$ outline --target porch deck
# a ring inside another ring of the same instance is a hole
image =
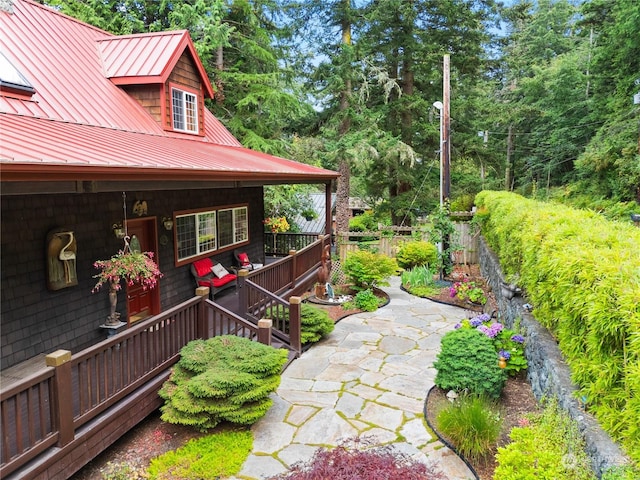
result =
[[[211,301],[204,296],[197,296],[160,314],[138,322],[125,330],[78,353],[59,352],[50,359],[55,366],[46,366],[42,355],[3,371],[0,393],[0,416],[3,426],[3,439],[0,451],[0,477],[8,479],[61,480],[67,478],[161,405],[157,392],[168,376],[172,365],[178,361],[180,349],[191,340],[231,334],[274,345],[280,344],[289,347],[292,359],[300,353],[300,300],[288,302],[289,298],[307,290],[313,284],[326,239],[322,238],[315,243],[252,272],[240,274],[236,291],[231,290]],[[257,323],[265,309],[273,305],[290,310],[288,325],[261,326]]]
[[[28,377],[41,372],[47,368],[45,359],[46,354],[42,353],[25,361],[10,367],[0,369],[0,389],[4,389],[8,388],[14,384],[23,380]],[[243,315],[239,303],[239,296],[237,290],[228,290],[221,293],[216,296],[214,302],[223,308],[232,312],[237,315]],[[273,263],[282,257],[269,256],[265,256],[265,266]]]

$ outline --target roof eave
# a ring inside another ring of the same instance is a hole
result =
[[[337,179],[340,174],[328,170],[316,173],[272,172],[259,172],[215,171],[199,169],[188,170],[180,169],[113,167],[93,167],[85,165],[62,165],[22,164],[13,162],[0,163],[3,182],[73,181],[142,181],[146,182],[169,181],[189,181],[194,182],[229,181],[272,184],[277,183],[324,183]]]
[[[151,84],[160,84],[164,82],[163,77],[161,76],[131,76],[115,77],[116,76],[108,78],[116,85],[128,85]]]

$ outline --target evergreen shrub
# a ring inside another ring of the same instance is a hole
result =
[[[396,259],[400,267],[406,269],[412,269],[417,266],[434,266],[437,264],[438,254],[436,246],[430,242],[424,241],[411,241],[409,242],[403,242],[399,247],[396,255]]]
[[[487,212],[481,225],[483,236],[499,258],[505,275],[518,273],[529,300],[535,307],[535,318],[555,336],[571,370],[573,380],[579,387],[578,395],[586,400],[587,407],[597,418],[604,429],[619,442],[636,462],[640,462],[640,327],[640,230],[625,222],[608,221],[597,213],[530,200],[512,193],[483,191],[476,196],[477,207]]]
[[[363,250],[357,250],[349,253],[346,258],[342,266],[344,272],[348,279],[354,283],[355,290],[365,290],[372,287],[382,285],[388,285],[387,278],[395,273],[397,269],[397,264],[395,259],[387,257],[386,255]]]
[[[495,399],[499,397],[504,387],[506,379],[506,373],[499,367],[496,352],[491,339],[481,332],[475,329],[460,328],[446,333],[443,337],[441,343],[441,350],[434,363],[437,373],[434,383],[443,390],[466,391],[471,394],[482,395]]]
[[[159,392],[160,397],[166,401],[161,408],[161,420],[171,423],[192,426],[202,431],[206,431],[225,421],[240,425],[251,425],[263,416],[273,404],[269,396],[280,385],[280,377],[282,369],[287,360],[287,352],[283,349],[278,349],[229,334],[205,340],[196,340],[188,343],[180,352],[181,358]]]
[[[323,309],[304,302],[301,306],[300,317],[301,315],[301,343],[305,344],[318,342],[321,338],[330,333],[334,330],[335,326],[327,311]],[[284,309],[268,308],[264,314],[264,318],[277,319],[281,319],[280,316],[284,316],[284,320],[289,321],[289,309]]]

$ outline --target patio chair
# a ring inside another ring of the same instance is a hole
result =
[[[254,270],[259,268],[263,266],[263,264],[253,262],[245,251],[236,249],[233,253],[236,264],[239,268],[243,268],[249,270]]]
[[[230,272],[217,262],[214,263],[210,258],[204,258],[191,263],[190,270],[195,280],[197,287],[205,286],[210,288],[210,299],[214,300],[216,294],[224,290],[237,287],[237,275]]]

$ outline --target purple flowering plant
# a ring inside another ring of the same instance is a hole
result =
[[[491,339],[496,351],[498,357],[502,357],[507,361],[507,365],[505,369],[509,375],[514,375],[528,367],[527,361],[524,355],[524,337],[509,329],[499,322],[493,320],[490,315],[484,313],[469,319],[465,319],[461,322],[455,325],[456,329],[460,328],[477,329],[486,335]]]

